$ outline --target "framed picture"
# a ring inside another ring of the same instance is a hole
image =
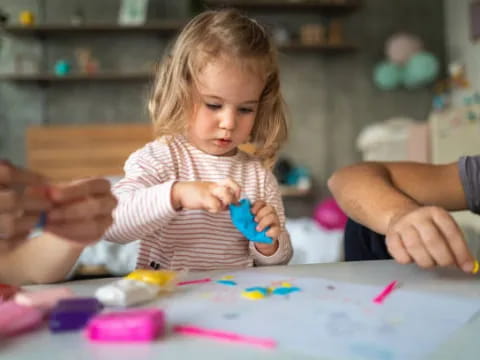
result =
[[[478,41],[480,38],[480,0],[476,0],[471,2],[470,9],[470,25],[471,37],[472,41]]]
[[[148,0],[121,0],[120,6],[118,23],[121,25],[141,25],[145,23],[147,15]]]

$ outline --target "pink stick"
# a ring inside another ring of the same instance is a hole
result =
[[[177,286],[181,286],[185,285],[196,284],[202,283],[211,282],[211,278],[205,278],[203,279],[199,279],[195,280],[185,281],[177,283]]]
[[[373,302],[378,304],[382,304],[386,297],[394,290],[398,283],[397,281],[393,281],[384,288],[381,293],[378,294],[373,300]]]
[[[186,326],[174,326],[174,332],[186,335],[189,335],[197,337],[203,337],[216,339],[226,341],[251,345],[270,349],[275,348],[277,344],[275,340],[266,338],[261,338],[241,335],[239,334],[222,331],[206,329],[200,327],[186,325]]]

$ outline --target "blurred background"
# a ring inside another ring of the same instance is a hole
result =
[[[289,143],[283,149],[275,170],[285,195],[285,204],[291,230],[297,239],[326,238],[325,242],[315,241],[316,246],[331,247],[324,261],[341,259],[341,231],[344,219],[329,198],[326,181],[335,169],[362,160],[411,160],[431,162],[454,161],[459,155],[478,152],[480,145],[480,50],[477,40],[480,35],[480,2],[468,0],[234,0],[227,1],[149,0],[0,0],[0,157],[54,175],[58,180],[95,175],[121,177],[121,165],[128,153],[149,140],[148,119],[146,106],[155,66],[180,29],[190,18],[201,10],[226,6],[237,7],[267,26],[279,48],[283,91],[291,114]],[[465,219],[464,224],[477,224],[471,219]],[[92,141],[97,136],[103,147]],[[111,134],[116,140],[101,138]],[[304,256],[299,262],[311,261]]]

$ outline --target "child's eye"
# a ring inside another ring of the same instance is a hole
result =
[[[217,110],[221,108],[221,105],[220,104],[216,104],[206,103],[207,108],[208,108],[212,110]]]
[[[244,113],[242,114],[246,114],[254,112],[254,110],[250,108],[239,108],[239,112]]]

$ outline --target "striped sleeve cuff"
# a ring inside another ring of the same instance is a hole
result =
[[[281,265],[285,265],[289,262],[293,255],[293,251],[290,240],[290,237],[287,231],[284,230],[279,236],[278,239],[279,245],[276,252],[269,256],[264,255],[257,250],[254,242],[250,242],[249,247],[254,260],[255,266]]]

